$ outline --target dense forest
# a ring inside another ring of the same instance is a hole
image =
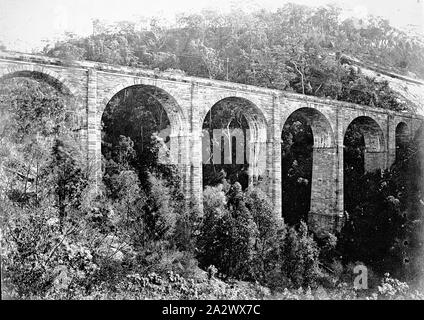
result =
[[[98,22],[92,36],[81,38],[70,34],[68,39],[42,50],[45,54],[66,59],[87,60],[164,70],[180,70],[189,75],[249,84],[284,90],[291,90],[301,93],[357,103],[382,107],[394,107],[394,97],[387,94],[389,90],[384,82],[379,83],[341,67],[345,62],[346,55],[371,64],[376,63],[382,68],[413,76],[424,77],[424,40],[419,36],[414,37],[393,27],[384,19],[371,16],[366,19],[342,18],[342,9],[335,7],[324,7],[314,8],[292,4],[288,4],[274,12],[263,11],[248,13],[238,10],[224,15],[213,11],[177,16],[177,23],[171,24],[159,18],[152,18],[149,25],[137,30],[134,22],[122,22],[111,28]]]
[[[147,86],[136,86],[122,90],[108,103],[102,118],[102,160],[103,180],[98,193],[93,190],[91,168],[86,162],[72,119],[67,111],[67,96],[39,79],[2,79],[0,95],[0,197],[2,264],[2,296],[15,299],[250,299],[356,299],[423,299],[423,232],[424,128],[420,129],[414,138],[401,144],[394,164],[389,170],[364,171],[364,138],[353,124],[346,132],[344,154],[345,208],[347,219],[340,233],[313,234],[306,224],[310,203],[313,135],[307,120],[294,114],[287,120],[281,135],[284,220],[278,219],[266,191],[266,181],[248,182],[248,158],[241,164],[217,164],[212,162],[203,165],[203,210],[185,200],[179,168],[162,159],[168,137],[157,135],[169,126],[169,120],[155,92]],[[391,89],[388,83],[367,77],[343,60],[348,55],[408,75],[424,76],[423,39],[414,38],[390,26],[387,21],[374,17],[359,22],[353,19],[341,19],[341,10],[335,7],[315,8],[289,4],[274,12],[262,11],[250,13],[240,11],[222,14],[210,11],[178,17],[176,25],[168,26],[153,18],[148,28],[136,30],[131,22],[121,22],[115,29],[100,28],[91,36],[82,38],[71,35],[65,40],[43,50],[44,54],[65,59],[80,59],[179,72],[190,75],[237,82],[345,101],[392,110],[414,110],[415,106]],[[205,118],[203,129],[210,132],[217,128],[249,129],[245,115],[251,105],[227,99],[213,106]],[[354,290],[354,267],[362,263],[368,267],[368,290]]]

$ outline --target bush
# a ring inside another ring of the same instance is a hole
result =
[[[276,269],[276,265],[278,264],[278,255],[279,239],[285,236],[286,230],[283,220],[277,217],[270,200],[262,189],[259,187],[250,187],[246,192],[245,198],[246,200],[246,206],[251,213],[254,221],[257,227],[258,233],[255,240],[255,253],[253,259],[251,270],[251,276],[255,281],[259,281],[260,283],[269,284],[275,283],[274,276],[278,275],[271,276]]]
[[[38,207],[19,207],[10,203],[2,202],[3,209],[2,224],[4,228],[2,232],[2,264],[3,284],[7,295],[16,298],[28,298],[36,296],[41,298],[53,292],[64,290],[68,292],[74,287],[85,288],[90,282],[91,278],[99,268],[94,259],[95,253],[89,246],[85,238],[80,233],[80,225],[73,223],[62,223],[62,229],[59,222],[57,209],[46,203]]]
[[[292,283],[296,287],[302,286],[304,287],[314,285],[318,277],[321,275],[318,263],[319,251],[318,247],[311,235],[308,234],[308,230],[306,224],[302,222],[298,231],[293,227],[289,228],[287,235],[283,240],[281,244],[281,265],[282,271]]]
[[[202,227],[199,241],[200,251],[199,259],[201,263],[205,268],[210,265],[215,265],[222,274],[226,277],[236,277],[240,279],[251,277],[250,263],[253,259],[255,252],[255,242],[258,233],[256,225],[250,212],[246,206],[244,196],[240,184],[236,183],[231,187],[226,195],[222,192],[222,186],[218,187],[208,187],[205,192],[206,196],[204,201],[205,217]]]
[[[339,237],[338,248],[343,256],[344,262],[361,260],[381,276],[387,272],[404,281],[418,282],[424,273],[422,266],[422,238],[424,205],[422,205],[423,193],[422,185],[423,175],[422,157],[419,155],[422,149],[422,140],[424,129],[419,129],[415,138],[404,150],[404,154],[400,154],[395,163],[388,171],[367,173],[353,172],[348,173],[349,183],[345,184],[345,202],[348,219]]]

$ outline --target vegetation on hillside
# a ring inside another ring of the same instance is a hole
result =
[[[212,11],[178,16],[174,25],[152,17],[149,25],[137,31],[133,22],[122,22],[112,29],[100,28],[90,36],[83,38],[72,35],[67,39],[45,48],[43,54],[66,59],[79,59],[164,70],[181,70],[189,75],[249,84],[368,105],[386,108],[405,109],[403,98],[390,89],[387,82],[378,82],[361,74],[360,70],[349,67],[345,55],[372,62],[400,73],[412,73],[424,77],[424,41],[392,27],[386,20],[371,16],[361,22],[353,18],[343,18],[341,9],[333,6],[313,8],[295,4],[286,4],[275,12],[263,10],[249,13],[239,10],[225,14]]]
[[[423,129],[401,151],[391,170],[365,173],[363,169],[363,137],[354,132],[347,132],[345,156],[345,194],[347,221],[340,234],[313,234],[306,224],[309,207],[312,155],[312,132],[304,119],[295,117],[286,123],[282,135],[284,209],[290,213],[284,220],[278,218],[261,182],[245,186],[237,171],[247,168],[212,168],[203,192],[203,211],[186,200],[180,169],[167,161],[166,137],[157,133],[169,127],[169,121],[163,107],[146,86],[122,90],[110,101],[103,115],[102,158],[103,179],[98,193],[93,189],[91,168],[69,115],[65,96],[37,79],[2,79],[0,97],[0,193],[2,297],[17,299],[343,299],[422,299],[423,274],[422,217],[424,212]],[[310,9],[295,5],[287,5],[275,13],[264,12],[221,15],[210,12],[199,15],[181,16],[176,28],[164,28],[155,20],[150,31],[135,32],[127,26],[113,33],[102,33],[83,39],[71,39],[45,51],[50,55],[164,69],[180,69],[192,75],[226,79],[226,58],[232,57],[228,67],[228,80],[326,97],[402,111],[408,106],[384,83],[378,83],[343,65],[330,53],[348,51],[358,56],[370,54],[378,62],[420,72],[414,61],[421,59],[413,42],[407,47],[397,45],[407,38],[402,34],[395,42],[392,28],[376,18],[359,30],[351,20],[340,22],[337,8]],[[214,107],[203,124],[205,130],[227,126],[244,128],[248,125],[242,111],[231,101]],[[354,290],[354,267],[360,264],[368,266],[369,290]],[[386,42],[376,43],[385,34],[393,34]]]

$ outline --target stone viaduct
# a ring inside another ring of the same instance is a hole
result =
[[[0,78],[23,77],[34,77],[47,82],[69,96],[69,109],[78,124],[80,138],[89,162],[94,164],[96,180],[101,176],[101,120],[103,112],[110,99],[126,87],[139,86],[157,99],[166,111],[171,124],[170,145],[171,160],[180,167],[186,195],[201,206],[202,200],[202,124],[207,113],[216,104],[225,99],[238,99],[246,104],[245,116],[249,124],[250,138],[249,174],[252,182],[261,174],[269,180],[268,191],[277,212],[281,217],[282,205],[281,148],[281,138],[283,126],[290,115],[297,114],[303,117],[311,127],[314,139],[310,214],[308,223],[314,228],[324,228],[331,231],[339,228],[343,210],[343,141],[346,130],[353,121],[358,124],[365,140],[365,169],[388,168],[396,158],[396,136],[401,130],[403,136],[411,138],[422,123],[424,118],[418,115],[396,112],[258,87],[221,81],[186,76],[173,73],[124,67],[84,61],[67,61],[40,56],[7,52],[0,52]]]

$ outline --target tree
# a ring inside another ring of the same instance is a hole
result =
[[[59,212],[59,217],[62,223],[66,216],[69,210],[76,209],[80,206],[82,193],[88,185],[88,177],[83,168],[82,158],[78,151],[79,150],[67,142],[60,139],[56,139],[52,148],[51,160],[46,169],[49,173],[49,180],[53,186],[53,191]]]
[[[259,187],[251,187],[246,192],[246,207],[250,212],[257,227],[258,231],[254,246],[255,248],[255,255],[253,259],[251,274],[254,279],[271,286],[271,282],[275,280],[272,276],[275,272],[279,273],[278,266],[278,258],[279,242],[281,238],[284,238],[286,230],[283,220],[278,218],[277,217],[271,202],[265,193]]]

